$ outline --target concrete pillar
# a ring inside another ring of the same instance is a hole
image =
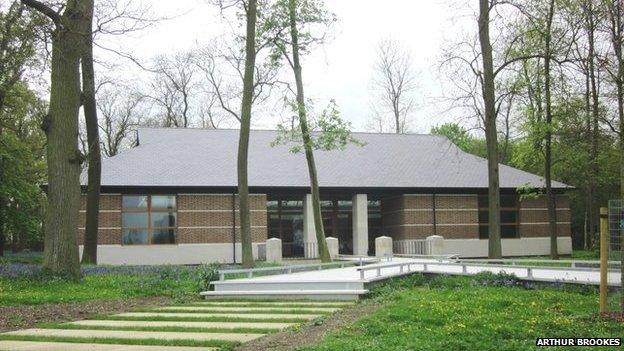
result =
[[[353,244],[353,255],[368,255],[368,211],[367,194],[355,194],[352,199],[352,212]]]
[[[312,200],[312,194],[306,194],[303,201],[303,233],[304,255],[305,258],[314,258],[318,257],[317,239],[315,229],[313,209]]]
[[[426,239],[428,246],[429,251],[428,254],[431,255],[440,255],[444,254],[444,239],[442,236],[436,235],[432,235],[434,236],[428,236]]]
[[[326,240],[330,257],[333,259],[337,259],[339,252],[339,241],[337,238],[331,237],[327,237]]]
[[[375,256],[378,257],[392,257],[393,255],[393,242],[392,238],[385,236],[380,236],[375,239]]]
[[[271,238],[266,241],[266,262],[281,263],[282,261],[282,240],[278,238]]]

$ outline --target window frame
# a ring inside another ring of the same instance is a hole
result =
[[[178,199],[176,194],[124,194],[122,197],[122,223],[121,242],[122,246],[140,246],[163,245],[178,245]],[[147,243],[143,244],[128,244],[124,242],[124,231],[128,229],[143,230],[147,232]],[[129,227],[124,225],[124,213],[147,214],[147,227]],[[152,213],[163,213],[168,214],[173,213],[175,217],[175,225],[163,227],[152,225]],[[147,197],[147,203],[145,208],[124,208],[123,203],[123,196],[143,196]],[[154,230],[173,230],[173,237],[174,241],[171,243],[153,243]],[[154,209],[152,206],[152,196],[159,196],[172,197],[174,200],[174,208],[167,208],[161,207]]]
[[[501,205],[500,210],[500,215],[501,219],[500,228],[501,239],[517,239],[521,238],[520,231],[520,196],[516,194],[500,194],[500,200]],[[479,239],[486,240],[489,238],[488,232],[489,224],[489,217],[486,217],[483,221],[482,215],[484,212],[486,216],[489,211],[488,202],[489,199],[487,194],[478,194],[478,215],[479,235]],[[510,212],[515,213],[515,222],[502,222],[503,212]],[[515,206],[510,206],[502,207],[503,197],[512,197],[513,195],[515,202]],[[503,227],[511,227],[515,227],[515,232],[513,236],[504,235]],[[483,232],[485,229],[485,235]]]

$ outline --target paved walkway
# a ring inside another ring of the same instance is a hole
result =
[[[391,261],[367,265],[363,267],[353,266],[342,268],[310,271],[232,280],[225,283],[234,282],[238,283],[251,282],[255,283],[282,282],[366,282],[386,279],[408,273],[405,266],[402,268],[395,265],[401,263],[411,263],[409,272],[425,272],[425,263],[427,273],[436,273],[466,275],[472,275],[487,271],[495,273],[504,273],[513,274],[522,279],[538,281],[577,283],[596,285],[600,282],[600,275],[598,270],[589,270],[582,268],[565,268],[557,269],[550,267],[533,267],[529,275],[526,268],[508,265],[494,265],[467,263],[465,272],[461,263],[454,263],[448,260],[420,259],[400,257],[394,257]],[[610,271],[608,280],[611,285],[621,285],[619,272]],[[361,279],[360,268],[365,268],[364,279]]]
[[[217,301],[211,302],[200,301],[185,305],[161,307],[135,312],[121,313],[101,318],[69,322],[50,327],[26,329],[0,334],[0,350],[81,351],[183,351],[218,350],[224,347],[247,342],[298,324],[330,314],[350,305],[350,303],[297,301],[278,302],[232,301]]]

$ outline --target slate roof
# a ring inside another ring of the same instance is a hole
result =
[[[418,134],[392,134],[352,133],[355,138],[365,143],[365,146],[349,145],[345,150],[325,151],[315,151],[320,187],[357,188],[370,187],[385,188],[487,188],[487,160],[464,152],[442,136]],[[235,187],[237,183],[236,161],[239,130],[142,128],[138,130],[139,145],[110,158],[103,159],[102,168],[102,186],[138,187],[147,186],[202,187]],[[249,185],[256,187],[309,187],[309,178],[304,154],[291,154],[287,145],[272,147],[271,142],[276,138],[276,132],[267,130],[251,130],[249,156]],[[500,164],[500,188],[515,188],[529,184],[535,187],[543,187],[543,179],[539,176]],[[564,184],[553,181],[553,188],[571,188]]]

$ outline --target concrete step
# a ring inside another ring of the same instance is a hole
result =
[[[5,333],[5,335],[20,336],[59,337],[67,337],[91,339],[92,338],[107,338],[134,339],[138,340],[145,339],[172,340],[187,340],[204,341],[213,340],[247,342],[263,336],[265,334],[239,333],[225,333],[171,332],[139,331],[98,330],[70,329],[41,329],[33,328]]]
[[[357,280],[339,280],[335,281],[319,280],[292,280],[286,279],[270,280],[259,279],[255,280],[237,280],[213,282],[214,291],[255,291],[278,290],[364,290],[364,282]]]
[[[138,317],[161,318],[186,318],[190,319],[213,318],[235,318],[239,320],[281,320],[311,320],[323,316],[319,314],[307,314],[303,315],[299,314],[257,314],[247,313],[243,314],[239,313],[211,313],[191,312],[187,313],[177,312],[128,312],[115,315],[113,317]]]
[[[308,308],[305,306],[313,306],[317,307],[321,306],[326,307],[349,307],[355,304],[351,302],[339,301],[291,301],[287,302],[273,301],[244,301],[233,300],[229,301],[205,301],[193,303],[189,305],[206,306],[229,306],[242,307],[251,304],[259,306],[276,308],[287,307],[299,307]]]
[[[279,330],[287,328],[296,324],[297,323],[274,323],[252,322],[204,322],[182,321],[140,321],[118,320],[81,320],[79,321],[69,322],[68,324],[84,326],[109,327],[115,327],[121,329],[125,327],[147,327],[151,328],[158,327],[200,328],[238,329],[239,328],[253,328]]]
[[[340,310],[342,308],[324,307],[275,307],[271,306],[265,307],[247,307],[243,306],[237,307],[200,306],[167,306],[165,307],[159,307],[150,310],[155,311],[199,311],[209,313],[214,312],[219,313],[223,312],[238,313],[286,313],[295,310],[302,314],[317,314],[332,313]]]
[[[0,350],[5,351],[207,351],[218,350],[218,348],[195,347],[175,346],[160,346],[138,345],[101,344],[85,343],[46,342],[42,341],[28,341],[6,340],[0,340]]]
[[[282,300],[287,299],[294,300],[298,299],[321,300],[338,300],[347,301],[358,300],[360,295],[368,294],[368,290],[362,289],[321,290],[286,290],[278,289],[276,290],[263,290],[241,291],[206,291],[199,293],[206,298],[226,298],[249,299],[275,299]]]

